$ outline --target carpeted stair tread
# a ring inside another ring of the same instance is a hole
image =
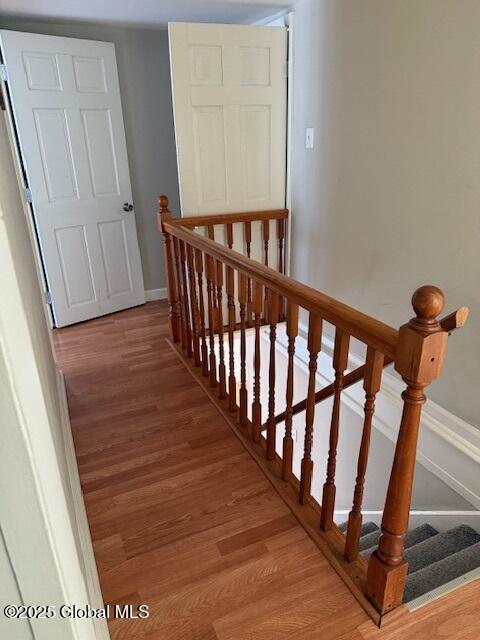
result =
[[[379,530],[379,527],[373,522],[370,521],[363,524],[361,530],[361,537],[362,537],[375,531]],[[342,532],[346,533],[346,532],[348,525],[348,521],[344,522],[337,526]]]
[[[480,542],[480,535],[467,525],[460,525],[446,532],[440,533],[414,545],[405,551],[405,558],[408,562],[410,575],[449,556],[458,552],[465,548]]]
[[[457,552],[450,555],[411,574],[407,577],[406,588],[404,595],[404,602],[408,602],[479,567],[480,567],[480,541],[464,548]]]
[[[362,553],[364,550],[377,547],[379,539],[381,533],[380,528],[370,533],[361,537],[359,543],[359,549]]]
[[[405,539],[405,550],[438,534],[438,532],[435,528],[428,524],[423,524],[407,532]],[[364,557],[370,556],[377,547],[380,534],[380,530],[362,538],[360,542],[360,550]]]

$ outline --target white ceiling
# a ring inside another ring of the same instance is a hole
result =
[[[295,0],[0,0],[0,17],[9,15],[26,18],[72,20],[132,25],[156,28],[164,26],[170,21],[233,23],[244,23],[249,24],[277,14],[295,3]]]

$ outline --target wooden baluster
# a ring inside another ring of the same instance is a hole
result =
[[[190,292],[187,283],[186,254],[185,243],[180,240],[179,242],[182,285],[183,293],[185,317],[185,328],[186,346],[187,356],[191,358],[193,354],[192,345],[192,336],[190,312]]]
[[[226,224],[227,245],[229,249],[233,249],[233,224],[229,223]]]
[[[285,265],[284,264],[284,250],[285,228],[285,219],[279,219],[277,227],[278,231],[278,271],[283,274]]]
[[[229,372],[228,383],[229,409],[231,412],[235,412],[237,408],[236,399],[236,383],[234,367],[234,336],[236,321],[234,297],[234,272],[233,268],[226,266],[226,285],[227,293],[228,315],[228,329],[229,351]]]
[[[246,426],[247,422],[247,400],[248,402],[246,383],[246,315],[247,293],[247,278],[243,273],[239,273],[238,278],[238,293],[240,317],[240,338],[241,376],[240,399],[240,422],[241,426]]]
[[[189,282],[192,326],[193,357],[195,366],[200,366],[201,362],[200,357],[200,338],[199,315],[196,290],[193,249],[192,246],[187,244],[186,248],[187,266]]]
[[[321,348],[322,324],[321,318],[310,312],[309,322],[308,339],[308,349],[310,354],[309,361],[309,378],[307,399],[305,425],[304,454],[301,465],[301,473],[300,492],[299,499],[302,504],[306,503],[310,495],[311,485],[313,470],[313,462],[311,457],[313,438],[313,429],[315,410],[315,391],[318,354]]]
[[[286,390],[286,402],[285,433],[283,443],[282,478],[287,481],[291,479],[292,475],[293,449],[292,429],[293,417],[292,405],[293,401],[294,381],[294,369],[295,339],[298,334],[298,316],[299,310],[297,304],[288,301],[287,308],[287,321],[286,330],[288,338],[288,364]]]
[[[213,324],[214,332],[218,332],[218,314],[217,301],[215,293],[215,289],[214,288],[213,299]],[[213,224],[209,224],[207,227],[207,237],[211,240],[215,241],[215,233]]]
[[[251,223],[252,222],[248,221],[244,223],[244,234],[246,250],[246,254],[249,259],[251,256],[251,241],[252,237],[251,232]]]
[[[270,221],[267,219],[268,220],[263,220],[263,230],[264,252],[264,262],[265,266],[268,266],[269,260],[269,225]]]
[[[250,327],[252,326],[253,312],[252,305],[253,307],[252,294],[252,282],[251,278],[248,278],[248,290],[247,313],[247,326]],[[251,256],[251,221],[244,222],[244,235],[246,254],[249,259]]]
[[[264,262],[265,266],[268,266],[268,258],[269,250],[268,252],[269,244],[269,220],[263,220],[262,223],[263,236],[264,258]],[[268,292],[266,287],[265,289],[264,296],[264,322],[267,323],[269,322],[268,314],[269,310],[268,299],[267,300]]]
[[[285,226],[285,220],[280,218],[277,222],[278,248],[278,269],[279,273],[284,273],[284,248]],[[280,319],[283,320],[284,316],[285,301],[281,296],[279,302],[280,315]]]
[[[349,342],[350,336],[337,328],[335,335],[335,341],[333,359],[333,367],[335,372],[334,391],[334,398],[332,411],[326,481],[323,488],[323,494],[321,516],[321,528],[325,531],[329,530],[333,524],[333,516],[335,501],[336,489],[335,482],[336,460],[339,432],[340,409],[341,403],[341,394],[343,387],[344,372],[348,364]]]
[[[215,387],[217,386],[217,380],[215,346],[215,317],[214,302],[216,297],[215,294],[215,284],[214,261],[211,256],[207,255],[206,260],[207,286],[208,323],[209,335],[209,348],[210,346],[209,358],[210,386]]]
[[[223,263],[217,260],[216,265],[217,302],[218,312],[218,325],[219,347],[219,388],[218,392],[220,398],[226,398],[226,370],[224,356],[224,334],[223,311],[223,295],[222,291],[223,283]]]
[[[418,436],[422,406],[425,401],[424,388],[441,374],[448,336],[436,318],[444,307],[444,295],[437,287],[425,286],[417,290],[411,298],[416,317],[400,328],[395,361],[395,369],[401,375],[407,386],[402,396],[404,405],[383,514],[380,538],[378,548],[372,555],[369,562],[366,587],[367,595],[379,612],[383,614],[400,605],[402,601],[408,565],[404,558],[404,539],[408,527]]]
[[[209,376],[208,358],[208,354],[206,338],[205,319],[204,289],[203,286],[203,254],[199,249],[195,249],[195,267],[197,272],[198,288],[199,312],[200,327],[201,347],[202,374],[205,376]]]
[[[268,309],[268,319],[270,327],[270,347],[269,370],[269,391],[268,408],[267,431],[267,439],[266,456],[268,460],[274,460],[276,456],[276,432],[275,409],[276,353],[276,327],[278,320],[278,301],[279,296],[276,292],[269,290],[267,295]]]
[[[252,305],[254,317],[255,336],[254,359],[254,379],[253,392],[252,415],[253,431],[252,435],[254,442],[260,443],[261,439],[262,411],[260,396],[260,378],[261,356],[260,335],[262,304],[262,285],[258,283],[254,283],[253,290],[253,296]]]
[[[180,248],[179,241],[174,235],[173,240],[173,249],[175,266],[176,278],[178,285],[178,290],[180,314],[180,329],[181,327],[180,338],[181,347],[184,351],[187,346],[186,321],[185,302],[183,284],[181,274],[180,259]]]
[[[365,373],[363,387],[365,392],[364,421],[362,436],[358,459],[356,480],[352,510],[349,515],[345,549],[345,558],[350,562],[357,558],[358,554],[362,523],[362,507],[365,477],[367,468],[373,416],[375,409],[375,401],[376,395],[380,389],[384,362],[384,355],[369,346],[367,350]]]
[[[169,307],[169,315],[170,333],[173,343],[180,342],[180,316],[177,284],[175,278],[174,262],[172,252],[172,247],[171,236],[166,231],[163,224],[172,221],[172,215],[168,207],[168,199],[166,195],[161,195],[158,201],[158,210],[157,219],[159,228],[162,232],[164,239],[164,251],[165,267],[167,286],[167,296]]]

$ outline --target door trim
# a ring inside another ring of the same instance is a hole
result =
[[[35,260],[39,275],[40,282],[42,287],[43,299],[50,328],[55,328],[55,323],[51,305],[47,303],[48,289],[45,266],[39,244],[38,232],[36,227],[33,209],[33,203],[27,202],[25,198],[25,193],[28,186],[27,175],[26,171],[15,122],[13,115],[12,102],[7,80],[0,79],[0,91],[3,95],[9,142],[13,157],[20,192],[22,193],[22,200],[27,223],[30,231]],[[0,62],[3,63],[3,57],[0,49]]]

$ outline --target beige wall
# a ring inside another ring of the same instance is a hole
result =
[[[298,5],[295,13],[293,171],[293,276],[397,327],[413,314],[409,302],[413,289],[424,283],[436,284],[445,290],[448,310],[467,304],[472,312],[467,326],[450,339],[445,375],[430,387],[428,395],[453,413],[480,427],[480,177],[480,2],[473,0],[308,0]],[[305,127],[315,127],[315,150],[304,149]]]
[[[179,212],[178,183],[170,80],[168,46],[168,35],[166,30],[147,30],[90,24],[26,21],[20,19],[4,18],[0,20],[0,28],[112,42],[115,44],[133,194],[139,243],[146,290],[164,287],[165,283],[162,240],[157,228],[156,214],[158,194],[165,193],[169,194],[172,212]]]

